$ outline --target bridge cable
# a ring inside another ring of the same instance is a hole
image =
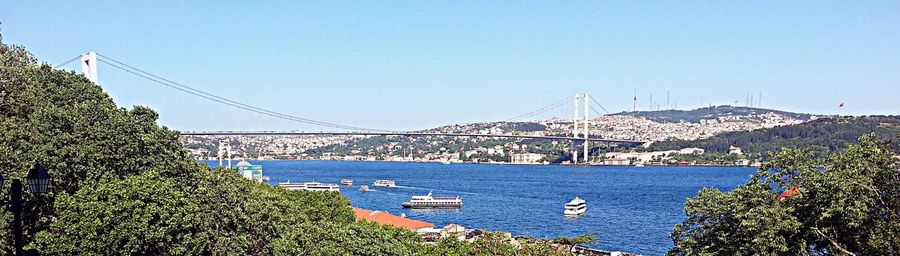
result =
[[[557,108],[568,102],[568,100],[571,100],[571,94],[551,104],[530,112],[517,116],[507,119],[506,122],[510,122],[519,120],[548,112],[549,111]]]
[[[97,60],[121,70],[138,76],[170,88],[174,89],[216,102],[256,113],[287,120],[297,122],[319,126],[339,129],[363,131],[371,131],[390,132],[389,130],[373,129],[318,121],[281,113],[265,109],[242,103],[225,98],[172,81],[142,70],[116,60],[98,53],[97,55],[103,58]]]
[[[541,111],[535,113],[531,115],[517,119],[519,120],[536,116],[555,110],[568,103],[569,102],[561,102],[563,103],[553,105]]]
[[[54,67],[54,69],[57,69],[66,65],[80,59],[83,55],[79,55],[67,61]]]
[[[589,98],[598,106],[607,114],[611,114],[593,97],[593,95],[589,95]],[[599,113],[598,114],[599,116]]]

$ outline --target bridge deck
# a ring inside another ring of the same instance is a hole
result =
[[[555,140],[563,140],[584,141],[584,138],[557,136],[510,135],[482,134],[441,133],[425,132],[278,132],[274,131],[270,132],[266,131],[257,132],[239,131],[218,131],[214,132],[182,132],[179,136],[367,136],[371,135],[378,136],[437,136],[460,137],[482,137],[505,138],[540,139]],[[587,138],[588,141],[617,143],[638,145],[646,142],[640,141],[594,138]]]

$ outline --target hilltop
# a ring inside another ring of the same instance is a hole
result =
[[[785,111],[750,107],[745,107],[725,105],[694,109],[692,110],[670,110],[648,111],[626,112],[616,113],[612,115],[625,115],[645,118],[652,121],[663,123],[676,123],[680,122],[699,123],[703,120],[719,120],[740,117],[758,116],[771,113],[800,120],[810,120],[813,115],[802,113],[797,113]]]

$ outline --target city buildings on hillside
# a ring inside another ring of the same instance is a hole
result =
[[[352,136],[230,136],[224,137],[188,136],[180,137],[186,148],[199,160],[216,159],[219,144],[228,144],[233,157],[247,159],[303,159],[368,161],[481,162],[539,163],[547,156],[558,156],[559,152],[571,152],[571,144],[567,141],[543,141],[527,139],[514,139],[491,137],[451,137],[431,136],[417,137],[356,135]],[[805,121],[771,112],[759,114],[745,115],[724,115],[713,118],[702,119],[697,123],[682,122],[672,123],[663,123],[628,115],[606,115],[593,118],[590,124],[590,136],[597,138],[636,140],[652,142],[676,139],[681,140],[693,140],[707,138],[724,132],[743,131],[800,123]],[[450,125],[428,130],[437,133],[493,134],[516,134],[542,136],[571,136],[573,120],[559,119],[535,122],[493,122]],[[599,153],[611,164],[619,164],[623,162],[615,159],[633,159],[644,161],[658,155],[642,153]],[[702,149],[693,149],[693,152],[676,152],[680,154],[703,154]],[[602,143],[592,144],[591,147],[603,147]]]

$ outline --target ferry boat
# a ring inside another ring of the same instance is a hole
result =
[[[336,184],[325,183],[313,182],[306,182],[306,189],[304,190],[311,191],[330,191],[339,192],[340,190],[338,185]]]
[[[569,216],[577,216],[582,214],[586,212],[586,201],[576,196],[576,197],[564,206],[564,215]]]
[[[363,192],[366,192],[375,191],[371,189],[366,185],[362,185],[359,190]]]
[[[423,196],[412,196],[411,200],[407,202],[401,204],[403,208],[460,208],[463,203],[461,197],[433,197],[431,191],[427,195]]]
[[[313,181],[314,182],[306,182],[300,183],[287,181],[287,182],[278,183],[278,186],[290,190],[316,191],[329,191],[340,192],[338,184],[329,184],[317,182]]]
[[[340,184],[347,186],[352,186],[353,182],[353,180],[347,179],[342,179],[340,182]]]
[[[397,187],[394,180],[377,180],[373,182],[373,185],[377,187],[384,187],[393,188]]]
[[[304,190],[305,188],[305,183],[303,183],[287,181],[288,182],[281,182],[276,185],[279,187],[281,187],[288,190]]]

